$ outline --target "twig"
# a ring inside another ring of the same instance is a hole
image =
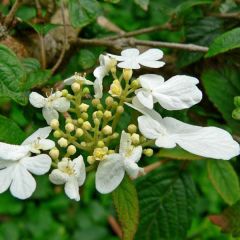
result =
[[[229,13],[214,13],[210,15],[216,17],[222,18],[233,19],[235,19],[240,20],[240,13],[238,12],[233,12]]]
[[[110,215],[108,218],[108,222],[110,225],[112,229],[121,240],[122,238],[122,232],[121,227],[117,221],[114,217]]]
[[[46,69],[46,64],[47,66],[46,59],[46,53],[45,48],[44,37],[40,34],[38,34],[40,42],[41,59],[41,64],[43,69]]]
[[[41,18],[42,16],[42,10],[41,5],[39,1],[40,0],[35,0],[35,3],[37,11],[37,17]]]
[[[56,73],[55,72],[61,64],[65,55],[67,43],[67,37],[66,22],[65,18],[64,9],[63,0],[61,3],[61,11],[63,23],[64,31],[64,41],[62,50],[58,60],[52,68],[51,71],[52,74]]]
[[[76,42],[75,43],[79,45],[101,46],[112,47],[121,48],[129,46],[134,46],[139,45],[153,47],[163,47],[190,51],[201,52],[206,52],[208,51],[208,47],[192,44],[172,43],[168,42],[154,41],[139,40],[133,39],[120,39],[112,41],[110,41],[106,39],[88,39],[78,38]]]
[[[10,27],[9,26],[12,22],[15,16],[16,11],[17,11],[20,6],[22,2],[22,0],[16,0],[13,5],[7,16],[5,17],[4,24],[6,27]]]

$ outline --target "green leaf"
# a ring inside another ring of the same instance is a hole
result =
[[[96,18],[100,13],[100,7],[99,3],[95,0],[69,0],[69,10],[70,20],[74,28],[75,27],[81,28],[83,27],[94,21]]]
[[[225,161],[215,160],[208,160],[208,175],[211,182],[216,190],[221,196],[225,202],[231,205],[237,202],[240,198],[240,193],[239,180],[237,175],[232,166],[229,162]]]
[[[240,84],[239,79],[238,70],[232,67],[224,67],[220,69],[217,68],[213,69],[209,69],[203,72],[202,79],[204,87],[209,98],[213,103],[218,110],[220,111],[224,118],[231,128],[235,133],[240,133],[240,125],[239,121],[232,119],[232,112],[234,108],[233,98],[239,94],[240,90]]]
[[[226,208],[223,212],[223,213],[217,215],[213,215],[209,216],[209,218],[213,224],[219,226],[224,233],[228,233],[232,234],[233,237],[240,237],[240,201],[237,202],[237,203],[230,207]]]
[[[148,9],[149,4],[149,0],[134,0],[136,4],[140,6],[143,10],[147,11]]]
[[[239,27],[224,33],[216,38],[210,46],[208,51],[206,55],[206,57],[212,57],[221,53],[223,53],[233,49],[240,48],[240,27]]]
[[[12,122],[12,120],[0,115],[0,141],[14,144],[18,144],[22,142],[25,138],[25,134],[13,120]]]
[[[139,196],[140,210],[140,222],[136,236],[136,239],[146,240],[150,240],[154,239],[159,240],[175,240],[186,239],[186,234],[191,224],[194,206],[196,199],[195,188],[191,177],[180,168],[178,164],[165,164],[160,168],[141,178],[137,182],[137,188]]]
[[[78,55],[78,62],[81,68],[86,69],[93,67],[95,65],[98,58],[93,52],[87,49],[84,49],[80,50],[80,51]]]
[[[59,24],[54,24],[50,23],[46,24],[33,24],[29,22],[28,23],[35,31],[41,35],[45,36],[43,35],[45,35],[52,30],[60,26]]]
[[[116,209],[118,216],[119,221],[120,221],[123,233],[123,240],[131,240],[133,239],[137,229],[139,218],[139,210],[138,199],[136,189],[131,179],[126,175],[125,176],[122,182],[118,188],[112,193],[114,205]]]
[[[0,44],[0,97],[9,97],[20,104],[24,105],[27,104],[27,97],[26,93],[21,90],[21,86],[23,82],[24,82],[26,78],[26,74],[23,66],[20,61],[17,57],[10,49],[5,46]]]
[[[200,160],[204,159],[204,157],[198,156],[188,152],[178,147],[177,147],[173,149],[161,149],[158,154],[158,157],[167,158],[177,160]]]

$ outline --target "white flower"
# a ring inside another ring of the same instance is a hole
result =
[[[87,80],[83,75],[82,77],[79,73],[75,73],[74,75],[64,80],[64,84],[67,85],[71,85],[75,82],[79,82],[84,85],[93,85],[93,82],[89,80]]]
[[[55,147],[55,145],[54,141],[45,138],[47,138],[48,137],[52,130],[51,127],[43,127],[45,128],[40,128],[36,131],[30,136],[21,144],[24,146],[29,146],[29,151],[36,154],[40,154],[40,150],[49,150]]]
[[[0,193],[5,192],[10,186],[10,191],[13,196],[20,199],[24,199],[28,198],[32,195],[36,188],[36,181],[30,173],[38,175],[42,175],[49,171],[51,164],[51,158],[45,154],[41,154],[37,156],[31,157],[27,155],[21,156],[20,152],[24,153],[26,146],[18,146],[18,148],[13,145],[9,145],[7,150],[12,151],[11,155],[14,157],[11,159],[9,159],[10,156],[8,152],[6,152],[6,156],[1,149],[0,153]],[[19,152],[15,152],[16,149]],[[2,146],[0,144],[0,149]]]
[[[100,66],[99,66],[95,69],[93,73],[96,79],[94,82],[94,86],[95,96],[93,97],[101,99],[102,97],[102,93],[103,89],[102,82],[104,77],[108,74],[112,67],[113,67],[116,65],[116,61],[108,56],[106,55],[102,55],[102,53],[99,57]]]
[[[82,156],[78,156],[80,157],[76,158],[72,161],[66,158],[65,158],[60,162],[58,164],[58,169],[54,169],[49,176],[50,181],[55,184],[60,185],[65,184],[65,187],[64,187],[66,195],[71,199],[78,201],[80,200],[79,187],[82,186],[85,180],[86,176],[85,165]]]
[[[121,68],[130,69],[140,69],[140,65],[153,68],[159,68],[165,65],[165,63],[161,61],[159,61],[163,56],[163,52],[159,49],[150,49],[141,54],[140,53],[138,49],[134,48],[128,48],[130,49],[126,49],[121,52],[121,56],[114,55],[112,54],[107,54],[111,57],[114,58],[118,61],[120,61],[117,66]]]
[[[143,106],[140,106],[140,104],[135,98],[132,104],[127,104],[145,115],[138,117],[138,125],[141,132],[146,138],[156,140],[155,142],[156,146],[166,148],[173,148],[178,145],[185,150],[197,155],[209,158],[228,160],[240,154],[240,150],[239,145],[236,141],[234,141],[230,134],[226,131],[216,127],[201,127],[188,124],[182,122],[173,118],[169,117],[162,118],[156,111],[147,109]]]
[[[96,172],[96,186],[97,190],[101,193],[109,193],[116,189],[121,182],[123,178],[126,171],[130,177],[135,178],[138,176],[139,172],[143,172],[142,168],[138,167],[137,163],[140,159],[142,154],[142,146],[133,147],[132,144],[130,135],[123,131],[121,135],[119,154],[111,154],[106,156],[105,160],[102,160],[99,165]]]
[[[196,104],[201,101],[202,97],[202,92],[195,86],[200,82],[196,78],[188,76],[183,75],[179,75],[175,76],[164,82],[164,78],[162,76],[154,74],[146,74],[139,77],[139,81],[142,88],[135,91],[137,97],[140,102],[147,108],[152,109],[155,102],[157,102],[164,108],[168,110],[179,110],[188,108]]]
[[[59,112],[66,112],[70,107],[70,101],[68,100],[64,97],[62,97],[62,93],[59,91],[58,91],[55,93],[50,95],[50,96],[46,98],[39,94],[35,92],[32,92],[29,97],[30,102],[34,107],[38,108],[42,108],[42,112],[43,116],[49,125],[53,119],[58,119],[59,117],[58,111]]]

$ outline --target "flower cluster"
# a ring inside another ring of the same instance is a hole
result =
[[[43,116],[49,126],[38,130],[23,142],[21,146],[0,143],[0,192],[6,191],[9,187],[12,194],[16,197],[22,199],[30,197],[36,186],[35,180],[29,172],[39,175],[47,173],[52,168],[48,178],[53,184],[64,185],[65,194],[71,199],[80,200],[79,187],[83,185],[88,171],[96,171],[96,188],[101,194],[109,193],[117,188],[126,174],[133,179],[144,173],[144,168],[139,167],[138,163],[143,154],[147,156],[153,156],[155,148],[173,148],[178,146],[194,154],[209,158],[228,160],[239,154],[239,145],[233,139],[229,133],[216,127],[204,127],[194,126],[180,121],[171,117],[162,118],[160,114],[153,108],[157,104],[169,111],[186,109],[200,102],[202,98],[202,93],[196,85],[200,82],[196,78],[184,75],[178,75],[166,80],[162,76],[155,74],[145,74],[137,77],[132,71],[141,67],[156,68],[161,68],[165,64],[162,60],[163,52],[158,49],[150,49],[141,54],[137,49],[126,49],[118,56],[110,54],[100,55],[99,59],[100,65],[93,72],[95,79],[94,83],[87,79],[85,74],[81,75],[77,73],[64,81],[66,88],[51,94],[45,98],[38,93],[32,92],[29,98],[30,102],[34,107],[42,109]],[[137,124],[130,122],[124,130],[120,121],[128,106],[137,111],[141,114],[137,119]],[[110,86],[105,89],[104,79],[111,80]],[[52,130],[55,141],[46,139]]]

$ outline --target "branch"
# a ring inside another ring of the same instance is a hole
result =
[[[22,0],[16,0],[8,14],[5,18],[4,23],[4,24],[7,28],[12,22],[15,16],[15,14],[18,9],[22,3]]]
[[[121,227],[117,221],[114,217],[110,215],[108,218],[108,222],[110,225],[112,229],[121,240],[122,238],[122,231]]]
[[[210,15],[212,16],[222,18],[231,19],[235,19],[240,20],[240,13],[238,12],[233,12],[229,13],[214,13]]]

